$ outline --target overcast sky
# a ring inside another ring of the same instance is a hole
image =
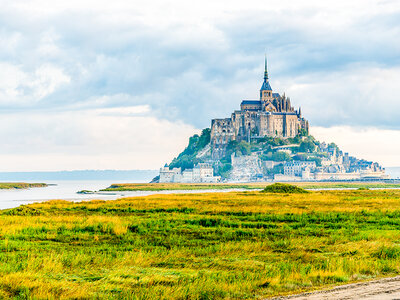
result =
[[[312,135],[328,142],[334,141],[344,150],[356,156],[380,162],[385,166],[400,166],[400,1],[355,0],[339,1],[226,1],[172,1],[71,0],[65,1],[44,0],[14,1],[0,0],[0,171],[72,170],[77,169],[155,169],[169,161],[185,147],[189,136],[210,125],[212,118],[228,117],[233,110],[239,108],[241,99],[257,99],[262,81],[264,52],[268,54],[270,82],[273,89],[290,97],[295,106],[301,106],[303,115],[310,120]]]

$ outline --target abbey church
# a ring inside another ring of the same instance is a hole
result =
[[[222,157],[229,142],[233,140],[240,141],[250,141],[255,138],[270,137],[277,137],[284,138],[295,137],[302,128],[308,133],[309,128],[308,121],[301,116],[301,109],[295,110],[291,105],[290,99],[284,95],[282,96],[278,93],[274,93],[269,82],[267,67],[267,61],[265,58],[265,65],[264,80],[260,90],[260,100],[244,100],[241,102],[240,109],[233,112],[230,118],[220,119],[213,119],[211,123],[211,145],[213,154],[213,158],[217,159]]]

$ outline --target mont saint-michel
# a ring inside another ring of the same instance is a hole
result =
[[[230,118],[218,119],[213,119],[211,123],[211,137],[212,157],[216,159],[222,158],[225,154],[228,143],[232,141],[245,141],[250,142],[255,139],[266,137],[293,138],[303,130],[307,134],[309,129],[308,121],[301,117],[301,109],[296,110],[292,107],[290,99],[284,95],[282,96],[278,93],[274,93],[269,82],[267,66],[267,61],[265,58],[265,65],[264,80],[261,87],[259,100],[243,100],[240,106],[240,110],[234,111]]]
[[[165,182],[209,182],[232,181],[263,181],[268,180],[291,181],[349,180],[370,179],[383,179],[388,178],[384,170],[378,163],[359,159],[341,151],[335,143],[319,142],[309,134],[309,122],[302,114],[300,107],[296,108],[289,97],[273,91],[270,83],[267,65],[267,58],[265,64],[264,76],[259,93],[259,100],[241,100],[240,109],[233,112],[230,117],[211,120],[211,127],[203,130],[201,134],[192,136],[186,149],[170,163],[161,168],[159,177],[154,181]]]

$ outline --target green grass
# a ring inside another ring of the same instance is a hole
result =
[[[263,189],[266,185],[270,185],[273,183],[259,182],[253,183],[243,183],[239,184],[229,183],[218,183],[214,184],[200,183],[146,183],[148,184],[131,183],[113,184],[109,187],[100,191],[151,191],[174,190],[192,190],[221,189],[244,189],[248,190]],[[293,182],[289,184],[298,186],[305,189],[321,189],[330,188],[334,189],[359,188],[400,188],[400,184],[381,182]]]
[[[129,183],[124,183],[122,184],[113,184],[109,187],[99,191],[152,191],[175,190],[209,190],[232,189],[246,189],[250,190],[255,189],[260,189],[265,186],[264,182],[263,186],[255,184],[225,184],[219,183],[215,184],[199,183],[198,184],[192,183],[149,183],[145,184]]]
[[[34,204],[2,211],[0,217],[0,298],[108,298],[131,299],[251,299],[293,293],[346,283],[400,274],[400,190],[354,190],[349,191],[326,191],[295,194],[277,194],[251,191],[243,192],[165,195],[121,199],[114,201],[89,201],[74,203],[60,200]]]
[[[48,185],[44,183],[32,183],[14,182],[3,182],[1,183],[0,184],[0,189],[24,189],[36,187],[45,187]]]

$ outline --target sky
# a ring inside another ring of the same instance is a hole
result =
[[[93,169],[157,169],[184,149],[190,136],[209,126],[212,118],[229,117],[243,99],[258,99],[263,77],[264,56],[267,52],[270,82],[274,91],[287,94],[296,108],[301,106],[302,113],[310,122],[312,135],[322,141],[335,142],[343,150],[355,156],[379,162],[384,166],[400,166],[400,2],[396,0],[298,1],[171,1],[73,0],[65,1],[43,0],[0,1],[0,171],[39,171]]]

